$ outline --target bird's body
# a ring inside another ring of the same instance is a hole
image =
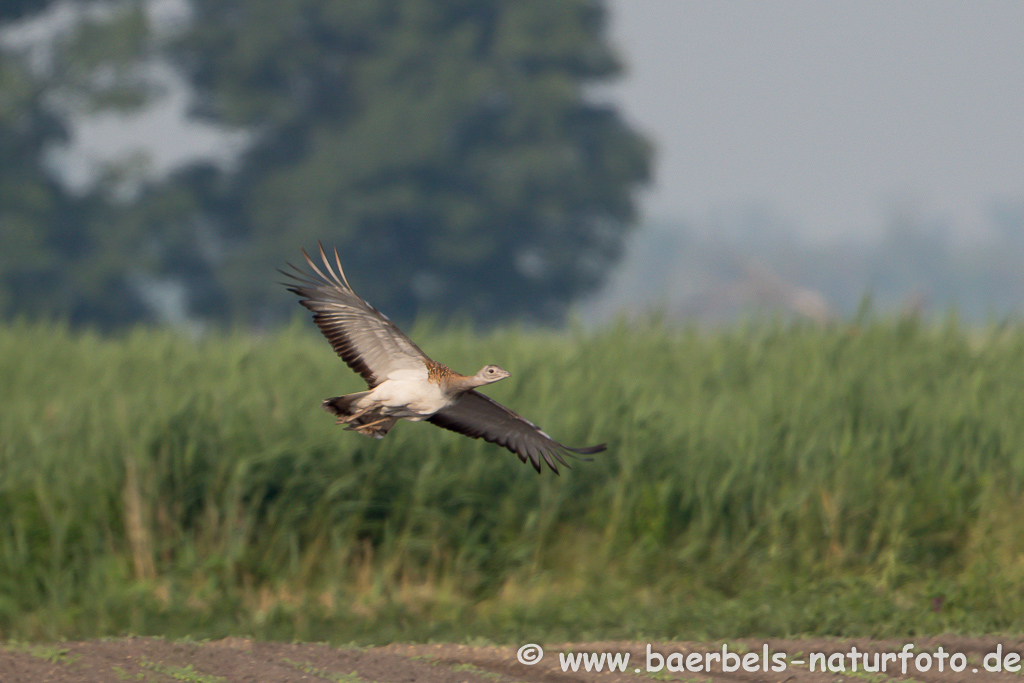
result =
[[[360,402],[359,407],[376,404],[384,408],[391,414],[414,421],[418,421],[430,416],[447,406],[453,400],[445,392],[440,382],[432,381],[425,367],[423,371],[403,370],[397,371],[375,388]]]
[[[391,372],[384,381],[358,398],[354,404],[355,409],[379,409],[383,415],[414,421],[420,421],[429,417],[448,405],[454,400],[453,396],[446,392],[446,382],[442,377],[432,376],[429,368],[425,367],[421,369],[401,369]]]
[[[296,273],[284,273],[297,281],[288,288],[302,297],[302,305],[314,312],[314,320],[340,357],[367,382],[368,390],[324,400],[323,407],[336,415],[338,423],[367,436],[383,438],[399,419],[430,422],[447,429],[504,446],[540,472],[542,459],[557,473],[556,461],[566,464],[562,453],[592,454],[604,450],[604,445],[580,449],[566,447],[554,440],[532,423],[474,389],[507,377],[511,374],[496,365],[487,365],[474,375],[463,375],[428,357],[385,316],[356,294],[347,282],[335,249],[336,274],[321,245],[320,254],[327,273],[323,273],[303,249],[303,255],[315,274],[304,272],[293,266]]]

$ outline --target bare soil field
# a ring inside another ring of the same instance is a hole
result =
[[[155,638],[121,638],[76,642],[8,644],[0,648],[0,683],[104,683],[118,681],[216,683],[318,681],[353,683],[391,682],[454,683],[496,683],[657,680],[794,683],[859,679],[874,683],[895,679],[941,683],[957,681],[1021,681],[1020,654],[1024,649],[1024,636],[957,637],[946,636],[916,640],[888,641],[814,639],[730,641],[726,643],[662,642],[650,643],[651,658],[648,662],[648,642],[594,642],[545,645],[542,658],[530,665],[519,662],[517,647],[422,644],[362,648],[262,642],[239,638],[205,642],[176,642]],[[618,655],[620,664],[628,652],[628,663],[609,673],[609,656]],[[876,652],[886,671],[873,671]],[[529,661],[538,654],[526,647],[522,658]],[[738,657],[727,656],[723,672],[723,647]],[[590,655],[591,672],[580,655]],[[904,659],[895,656],[911,644]],[[766,645],[770,663],[762,661]],[[602,652],[601,672],[596,670]]]

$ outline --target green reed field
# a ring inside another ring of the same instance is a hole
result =
[[[609,450],[559,476],[537,474],[503,449],[422,424],[401,423],[381,442],[343,431],[319,406],[320,400],[361,386],[307,321],[272,335],[216,334],[196,342],[167,331],[140,329],[112,338],[40,323],[0,327],[0,639],[87,637],[123,633],[373,642],[481,638],[504,643],[593,638],[739,637],[813,633],[851,636],[1024,631],[1024,326],[1010,325],[984,330],[867,319],[825,327],[762,322],[715,332],[621,325],[593,333],[417,329],[414,334],[426,352],[466,373],[495,361],[514,375],[486,390],[572,446],[608,441]]]

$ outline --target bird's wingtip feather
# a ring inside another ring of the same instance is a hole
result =
[[[594,446],[581,448],[563,447],[567,450],[577,454],[590,455],[605,451],[608,446],[604,443]]]

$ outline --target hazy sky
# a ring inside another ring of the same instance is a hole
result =
[[[1024,202],[1024,1],[821,2],[817,0],[766,2],[655,0],[611,0],[613,37],[630,71],[612,92],[630,120],[653,139],[658,149],[655,185],[642,201],[646,218],[679,217],[700,221],[743,204],[760,203],[805,233],[820,235],[878,230],[888,220],[893,200],[910,200],[924,214],[970,232],[986,223],[986,209],[994,197]]]

